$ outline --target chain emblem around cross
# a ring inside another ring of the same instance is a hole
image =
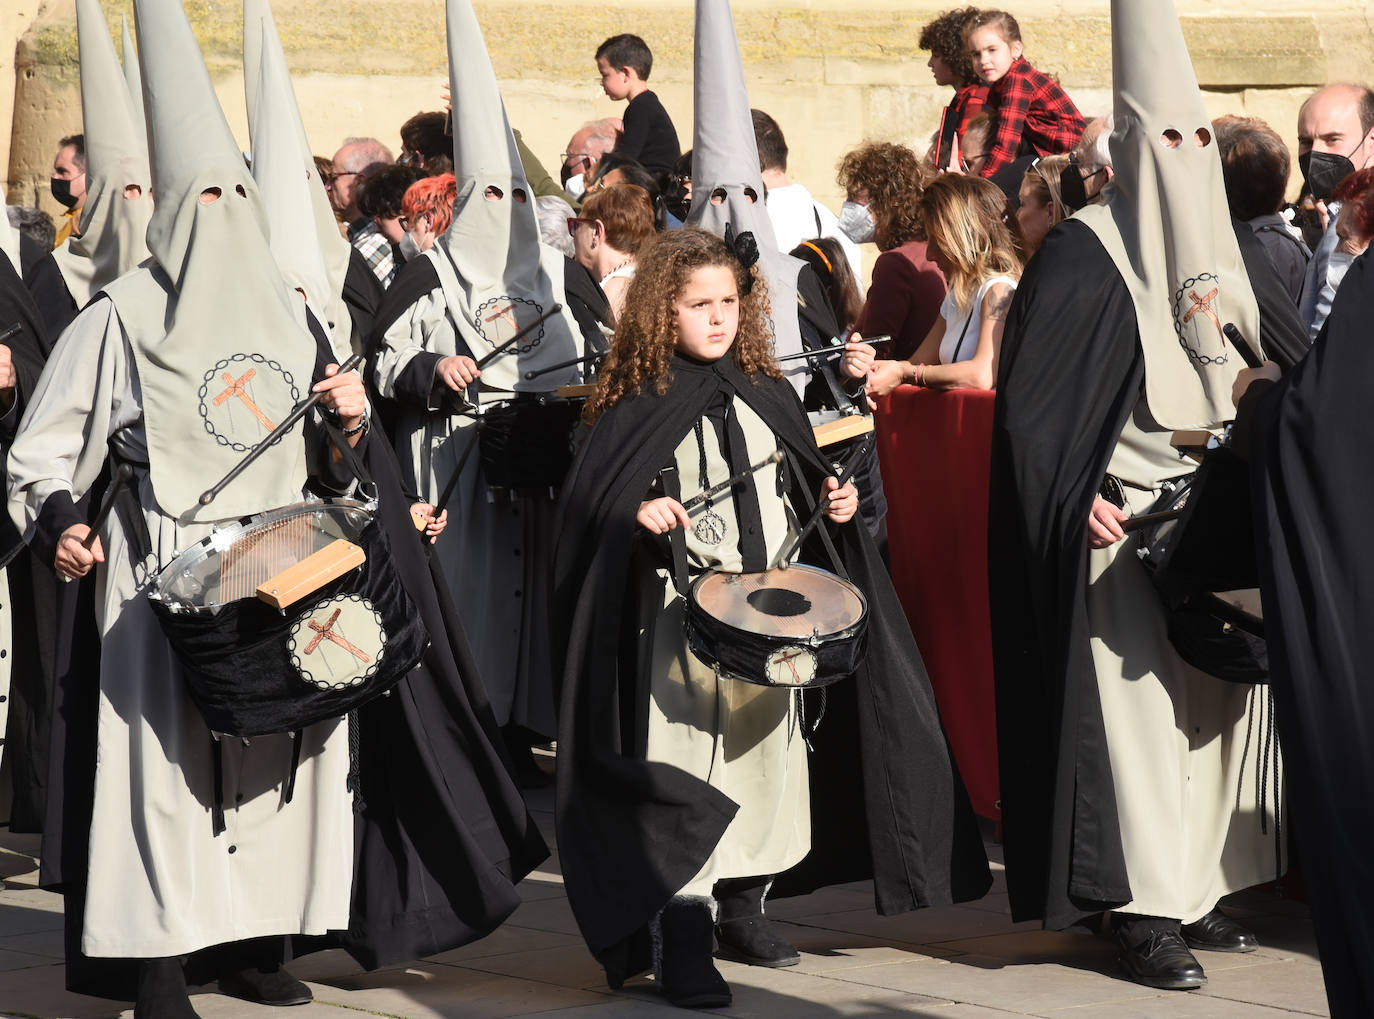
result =
[[[328,640],[347,651],[364,664],[372,661],[368,655],[333,629],[342,610],[336,607],[325,623],[321,624],[312,618],[308,623],[309,628],[316,633],[305,647],[305,654],[310,655],[317,649],[323,640]]]
[[[240,378],[236,379],[227,371],[221,376],[227,388],[213,399],[214,406],[220,406],[230,399],[236,396],[268,432],[272,431],[276,426],[255,403],[244,387],[256,376],[256,369],[250,367]]]

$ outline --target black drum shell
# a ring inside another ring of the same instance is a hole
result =
[[[704,576],[693,583],[686,599],[684,630],[689,649],[701,660],[729,677],[757,685],[783,689],[813,689],[830,685],[852,676],[866,654],[869,609],[865,598],[860,619],[845,630],[809,638],[785,637],[766,635],[736,627],[721,620],[702,608],[694,595]],[[774,683],[768,677],[767,660],[776,652],[792,647],[804,647],[816,657],[815,677],[809,682],[799,685]]]
[[[519,393],[514,399],[486,411],[480,419],[479,453],[484,480],[490,487],[522,491],[534,491],[560,488],[574,458],[573,436],[581,415],[582,401],[566,399],[547,394]]]

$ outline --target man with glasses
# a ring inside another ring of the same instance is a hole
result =
[[[564,189],[575,199],[581,199],[602,155],[613,150],[623,129],[623,123],[615,118],[604,118],[584,125],[576,131],[567,144],[567,150],[559,155],[562,165],[560,176]]]
[[[349,138],[333,156],[333,173],[325,182],[334,211],[347,226],[347,235],[350,242],[363,256],[373,273],[385,287],[395,273],[395,264],[390,244],[373,219],[363,213],[358,204],[362,184],[369,174],[395,162],[392,153],[375,138]]]

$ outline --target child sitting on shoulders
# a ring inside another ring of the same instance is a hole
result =
[[[996,115],[996,132],[978,174],[988,179],[1023,154],[1049,155],[1071,151],[1080,139],[1086,124],[1073,102],[1053,79],[1034,68],[1024,57],[1019,27],[1013,15],[1002,11],[984,11],[970,19],[964,30],[974,69],[990,87],[985,108]]]
[[[605,40],[596,50],[596,63],[603,90],[613,101],[629,100],[623,116],[624,132],[614,149],[616,153],[637,161],[657,176],[667,175],[681,153],[677,133],[665,108],[647,83],[653,63],[652,53],[642,38],[631,34],[620,34]]]

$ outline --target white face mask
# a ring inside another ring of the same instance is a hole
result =
[[[565,192],[575,199],[580,198],[585,194],[586,186],[584,178],[582,174],[573,174],[567,181],[564,187]]]
[[[868,243],[874,240],[876,225],[868,206],[846,200],[842,205],[838,220],[839,229],[856,244]]]
[[[399,248],[404,261],[409,262],[421,256],[422,250],[410,232],[406,231],[403,235],[399,244]]]

